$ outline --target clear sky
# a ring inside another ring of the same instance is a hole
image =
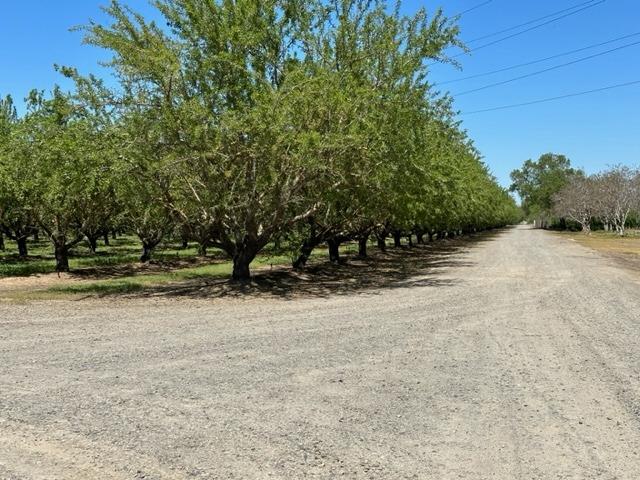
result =
[[[640,165],[640,83],[632,86],[541,104],[462,116],[463,124],[501,184],[508,185],[510,171],[529,158],[536,158],[544,152],[564,153],[578,166],[590,173],[617,163]],[[82,72],[98,72],[97,61],[108,58],[105,53],[81,44],[81,33],[68,31],[73,26],[104,18],[98,7],[107,0],[24,0],[4,2],[0,19],[0,96],[9,93],[20,101],[31,88],[49,89],[55,82],[64,83],[52,67],[54,63],[75,66]],[[510,39],[457,58],[462,63],[462,72],[449,65],[433,65],[432,82],[443,82],[543,58],[640,32],[640,0],[606,0],[600,4],[594,1],[595,6]],[[640,44],[542,74],[500,86],[456,97],[456,106],[462,113],[595,89],[611,85],[640,80]],[[584,2],[584,0],[540,0],[534,1],[492,0],[461,17],[462,38],[469,40],[515,26]],[[608,45],[498,74],[439,86],[450,90],[454,94],[561,64],[640,40],[638,35]],[[424,5],[429,11],[441,5],[446,13],[453,15],[481,4],[487,0],[406,0],[403,7],[409,13]],[[468,44],[474,47],[493,41],[560,16],[560,14],[507,33]],[[154,15],[146,0],[128,0],[128,4],[145,14]]]

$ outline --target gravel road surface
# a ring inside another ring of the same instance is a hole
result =
[[[423,479],[640,479],[640,276],[620,268],[598,254],[556,235],[520,226],[468,247],[430,271],[427,277],[345,295],[313,296],[293,300],[264,295],[246,299],[144,298],[38,302],[26,304],[0,303],[0,479],[298,479],[302,478]]]

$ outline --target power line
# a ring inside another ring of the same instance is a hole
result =
[[[603,42],[596,44],[565,52],[547,57],[494,70],[491,71],[450,80],[437,83],[436,86],[454,83],[486,76],[528,66],[573,54],[610,44],[625,39],[640,35],[640,31],[632,34],[627,35]]]
[[[632,43],[627,44],[611,49],[584,57],[572,61],[557,65],[548,68],[505,80],[480,87],[468,90],[452,95],[455,96],[460,96],[484,90],[516,81],[545,73],[560,68],[572,65],[604,55],[640,44],[640,40]]]
[[[468,9],[461,12],[454,16],[455,17],[461,17],[466,14],[471,12],[484,6],[490,3],[494,0],[488,0],[469,8]],[[593,1],[595,0],[590,0]]]
[[[594,3],[597,0],[588,0],[588,1],[580,3],[564,9],[560,10],[554,12],[520,24],[495,32],[471,39],[465,42],[467,43],[471,43],[488,38],[502,34],[519,28],[524,27],[537,22],[581,7]]]
[[[633,81],[591,90],[567,94],[559,96],[546,98],[522,103],[501,106],[479,110],[464,112],[460,112],[460,115],[468,115],[488,112],[519,107],[554,101],[562,99],[580,96],[628,86],[640,84],[640,80]]]
[[[542,27],[578,13],[604,3],[607,0],[599,0],[598,2],[590,4],[577,10],[574,10],[570,12],[537,25],[530,27],[529,28],[501,38],[485,44],[483,44],[470,50],[472,52],[488,47],[531,31]],[[466,52],[462,52],[449,58],[456,58],[466,54]]]

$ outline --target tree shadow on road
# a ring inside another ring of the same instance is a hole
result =
[[[131,295],[135,297],[159,297],[206,298],[268,296],[288,299],[310,297],[325,297],[358,293],[378,293],[385,289],[405,288],[426,286],[447,287],[463,282],[463,272],[455,271],[455,278],[443,278],[442,271],[447,268],[473,267],[474,263],[464,258],[464,253],[505,233],[507,228],[467,236],[452,240],[445,240],[412,247],[390,248],[384,253],[372,249],[371,255],[365,259],[349,256],[345,264],[335,265],[328,262],[313,264],[301,272],[283,267],[257,270],[250,284],[244,285],[235,284],[225,279],[197,279],[181,283],[147,288]]]

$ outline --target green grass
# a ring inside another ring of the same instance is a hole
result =
[[[222,252],[216,249],[210,249],[206,260],[197,259],[197,247],[194,243],[184,250],[178,243],[167,242],[158,246],[154,252],[153,265],[139,269],[140,244],[136,237],[124,236],[110,241],[111,245],[105,247],[100,241],[97,254],[91,254],[87,244],[83,242],[70,251],[70,269],[78,275],[71,279],[64,278],[56,282],[55,286],[35,289],[28,287],[12,290],[9,297],[26,300],[34,299],[57,298],[62,295],[112,295],[134,293],[158,287],[201,279],[229,278],[232,271],[232,264]],[[18,257],[16,244],[5,239],[6,250],[0,253],[0,277],[14,277],[55,273],[55,261],[50,243],[46,241],[29,242],[29,256],[25,260]],[[291,265],[290,255],[277,250],[270,244],[252,263],[251,270],[271,266]],[[319,248],[312,254],[311,259],[325,258],[327,254],[325,248]],[[346,244],[341,247],[342,253],[353,253],[357,246]],[[137,265],[134,269],[121,267]]]
[[[91,253],[86,242],[80,243],[70,251],[70,266],[71,270],[100,267],[119,266],[138,262],[141,248],[137,238],[129,236],[124,236],[114,240],[110,240],[111,245],[105,247],[100,241],[97,254]],[[30,241],[28,245],[29,255],[26,259],[19,258],[16,242],[5,239],[6,250],[0,253],[0,277],[30,276],[30,275],[51,273],[55,272],[55,260],[51,244],[46,241]],[[185,249],[174,243],[167,242],[158,246],[153,256],[154,260],[163,261],[192,259],[197,256],[197,250],[195,245],[191,244]],[[221,253],[211,250],[212,256]]]
[[[230,276],[232,269],[232,262],[213,263],[196,267],[179,269],[158,273],[133,275],[121,278],[70,283],[49,288],[46,292],[66,294],[122,294],[138,292],[160,286],[183,282],[191,280],[204,279],[226,278]],[[268,256],[258,257],[252,264],[252,268],[264,267],[268,265],[285,265],[290,264],[291,260],[288,256],[281,255],[279,256]],[[322,255],[319,251],[315,256]]]
[[[71,271],[80,271],[84,269],[129,265],[138,263],[141,251],[140,241],[134,236],[120,236],[116,240],[110,239],[110,246],[103,246],[102,241],[98,241],[98,250],[96,254],[91,253],[86,242],[81,242],[70,251],[69,263]],[[30,240],[28,244],[29,256],[24,259],[18,257],[17,245],[12,241],[5,238],[6,250],[0,252],[0,277],[16,277],[40,274],[55,273],[55,260],[50,242],[43,239],[37,242]],[[185,250],[176,242],[167,241],[160,244],[153,253],[153,260],[162,263],[195,260],[197,256],[197,245],[192,243]],[[273,245],[269,245],[252,265],[257,265],[263,258],[288,258],[283,263],[288,263],[290,259],[274,249]],[[208,252],[207,259],[224,261],[227,257],[219,249],[211,248]],[[354,247],[347,245],[342,248],[346,251]],[[230,263],[227,275],[231,272]]]

